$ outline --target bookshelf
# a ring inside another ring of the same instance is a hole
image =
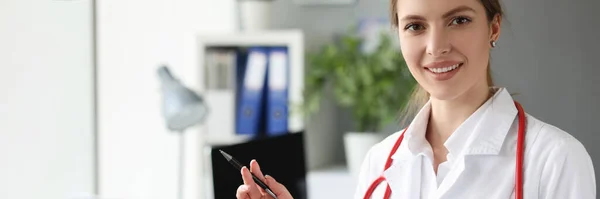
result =
[[[206,60],[206,54],[208,50],[218,48],[243,48],[255,46],[284,46],[288,48],[288,53],[290,64],[289,69],[289,104],[301,104],[303,101],[302,96],[304,73],[304,37],[301,30],[275,30],[271,31],[256,31],[250,32],[203,34],[197,35],[197,47],[198,63],[201,69]],[[305,129],[305,125],[301,116],[290,109],[289,125],[289,131],[294,132]],[[243,140],[244,138],[235,137],[228,140],[230,138],[209,137],[205,137],[209,143],[226,143],[230,141],[234,142]],[[199,89],[206,92],[206,87],[202,84]],[[204,75],[200,74],[200,82],[204,82]],[[222,93],[215,92],[217,95]],[[207,93],[207,95],[215,93]]]
[[[194,186],[194,182],[185,186],[192,189],[198,189],[199,198],[212,199],[210,156],[206,146],[224,144],[232,144],[246,141],[248,137],[235,134],[235,125],[237,85],[232,89],[218,90],[207,88],[211,81],[206,79],[212,79],[206,70],[208,62],[212,58],[210,53],[220,50],[236,49],[260,46],[265,47],[287,47],[289,63],[288,71],[289,76],[288,93],[288,104],[294,105],[303,103],[302,94],[304,83],[304,36],[301,30],[271,30],[267,31],[238,32],[228,33],[208,33],[195,35],[195,53],[198,76],[198,89],[203,95],[210,110],[206,123],[199,126],[199,133],[194,148],[198,151],[197,170],[200,177],[199,186]],[[288,111],[288,131],[295,132],[306,130],[302,116],[290,107]]]

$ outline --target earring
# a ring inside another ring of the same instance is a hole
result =
[[[492,40],[490,43],[491,43],[492,48],[495,48],[496,46],[496,42]]]

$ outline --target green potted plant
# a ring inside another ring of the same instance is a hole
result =
[[[347,165],[351,173],[356,174],[365,155],[370,147],[381,140],[386,134],[381,132],[384,127],[398,121],[399,112],[406,104],[416,83],[409,71],[400,50],[394,47],[394,42],[389,34],[381,33],[378,46],[368,53],[362,51],[361,46],[364,42],[360,36],[352,32],[348,32],[340,37],[338,41],[326,44],[316,52],[308,54],[304,95],[306,111],[311,112],[318,110],[323,93],[327,92],[326,88],[330,86],[337,105],[349,109],[352,113],[356,131],[345,133],[344,138]]]

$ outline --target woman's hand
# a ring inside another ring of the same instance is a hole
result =
[[[272,199],[272,197],[264,190],[254,182],[251,174],[247,167],[243,167],[241,170],[241,174],[243,179],[244,184],[239,186],[237,190],[236,195],[237,199]],[[287,189],[283,185],[279,183],[273,178],[268,175],[264,177],[256,160],[252,160],[250,164],[250,169],[254,175],[267,184],[267,185],[279,199],[293,199],[291,195]]]

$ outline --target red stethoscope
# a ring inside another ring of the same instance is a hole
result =
[[[522,199],[522,193],[523,189],[522,184],[522,165],[524,148],[525,128],[525,115],[523,109],[519,103],[515,101],[515,104],[518,110],[518,136],[517,140],[516,163],[515,190],[516,199]],[[396,151],[399,147],[403,139],[404,134],[408,128],[406,128],[395,143],[391,151],[388,156],[385,166],[384,170],[387,170],[391,165],[392,161],[391,157]],[[380,176],[370,185],[365,194],[364,199],[370,199],[376,187],[385,180],[385,176]],[[388,184],[384,195],[384,199],[389,199],[391,194],[391,189]]]

